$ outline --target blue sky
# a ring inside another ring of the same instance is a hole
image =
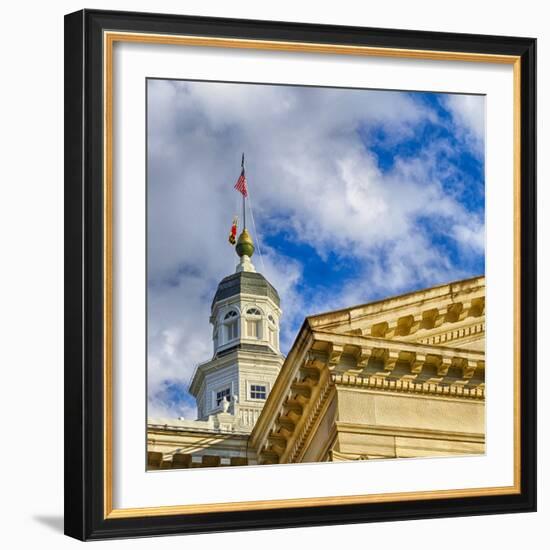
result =
[[[208,321],[210,303],[218,281],[234,271],[237,258],[226,237],[234,214],[240,214],[240,195],[232,188],[240,169],[240,152],[246,152],[248,182],[258,234],[253,235],[263,251],[263,263],[256,254],[254,264],[278,289],[282,299],[281,350],[287,352],[305,316],[484,273],[484,162],[485,104],[482,96],[178,81],[150,80],[148,86],[148,364],[150,416],[194,416],[194,402],[187,389],[195,364],[212,357],[211,330]]]

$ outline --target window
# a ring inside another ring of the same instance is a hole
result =
[[[226,324],[226,331],[227,341],[235,340],[238,336],[238,324],[236,320]]]
[[[236,311],[232,310],[226,314],[224,318],[226,342],[233,340],[238,338],[238,315]]]
[[[216,406],[219,407],[224,399],[227,401],[230,401],[230,390],[231,389],[227,388],[216,393]]]
[[[247,335],[249,338],[260,339],[261,337],[261,321],[247,320],[246,324],[247,328]]]
[[[247,313],[246,329],[247,337],[257,339],[262,339],[262,331],[261,312],[258,308],[252,307],[247,310],[246,315]]]
[[[266,398],[266,387],[267,386],[263,385],[252,384],[250,387],[250,395],[251,399],[260,399],[265,400]]]

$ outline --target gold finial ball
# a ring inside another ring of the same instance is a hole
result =
[[[241,233],[238,239],[236,246],[236,251],[239,257],[246,255],[252,257],[255,249],[252,238],[245,227]]]

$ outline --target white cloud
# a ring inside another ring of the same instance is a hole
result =
[[[452,232],[454,237],[459,244],[466,249],[468,249],[478,254],[483,254],[485,249],[485,232],[483,223],[473,221],[470,225],[458,224],[453,227]]]
[[[450,94],[445,96],[445,106],[451,111],[453,119],[457,129],[463,133],[463,137],[470,142],[470,144],[480,155],[484,153],[485,131],[485,97],[483,96],[456,94]]]
[[[159,400],[167,380],[180,384],[187,384],[196,364],[211,357],[211,331],[208,321],[210,302],[219,280],[233,271],[237,258],[226,240],[232,217],[240,211],[240,196],[232,188],[240,170],[240,152],[246,151],[248,181],[261,236],[275,229],[286,231],[291,239],[312,246],[323,259],[338,250],[337,258],[352,257],[361,261],[362,269],[336,296],[312,295],[306,299],[297,290],[303,274],[303,265],[264,245],[265,274],[280,293],[284,312],[282,341],[288,347],[304,315],[366,301],[381,292],[394,293],[413,285],[461,277],[461,272],[418,230],[418,216],[426,216],[445,233],[460,242],[472,240],[466,231],[482,232],[478,219],[442,188],[442,171],[454,169],[440,163],[439,156],[450,146],[443,140],[426,145],[416,158],[397,159],[391,172],[381,172],[376,156],[366,148],[359,131],[375,126],[383,130],[386,142],[396,144],[415,135],[418,123],[437,120],[433,111],[406,94],[292,87],[149,81],[149,137],[149,246],[149,405],[158,414],[176,414],[173,407],[166,409]],[[484,135],[478,120],[480,102],[455,101],[448,99],[458,130],[472,140]],[[254,261],[260,271],[264,269],[256,254]]]

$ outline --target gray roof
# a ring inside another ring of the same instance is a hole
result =
[[[241,293],[267,297],[274,301],[277,306],[280,306],[280,299],[276,289],[269,283],[262,274],[254,272],[243,272],[236,273],[224,278],[219,284],[212,303],[212,307],[219,301],[237,295]]]
[[[266,353],[275,355],[279,355],[269,347],[265,345],[252,344],[244,343],[240,343],[234,345],[229,348],[222,350],[215,354],[215,358],[222,357],[236,350],[246,351],[254,353]]]

